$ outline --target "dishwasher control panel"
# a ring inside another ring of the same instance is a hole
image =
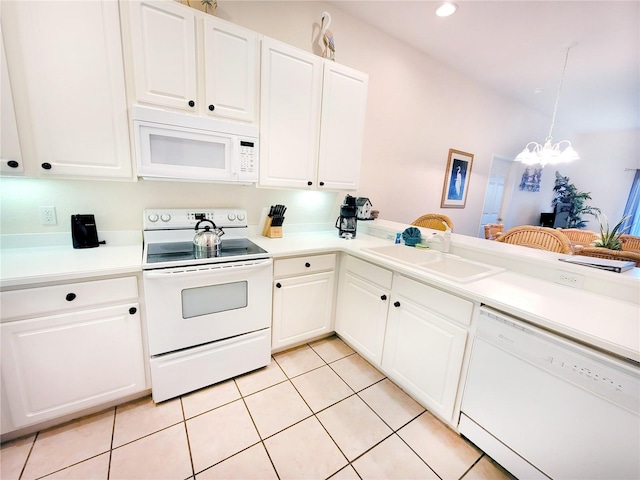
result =
[[[579,387],[589,391],[607,400],[615,403],[635,413],[640,415],[640,368],[631,364],[588,348],[498,312],[483,308],[478,321],[477,336],[500,348],[549,372]]]

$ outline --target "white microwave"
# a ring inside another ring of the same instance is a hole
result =
[[[132,108],[132,113],[138,177],[153,179],[178,180],[250,184],[258,181],[258,126],[223,121],[192,115],[136,106]]]

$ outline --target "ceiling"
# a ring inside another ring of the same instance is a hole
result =
[[[435,16],[435,9],[443,2],[422,0],[410,1],[381,0],[373,1],[334,0],[330,3],[400,40],[411,45],[452,68],[549,116],[551,120],[568,47],[572,45],[561,92],[556,121],[578,132],[633,129],[640,129],[640,0],[560,1],[553,0],[509,1],[457,0],[458,10],[452,17],[443,18]]]

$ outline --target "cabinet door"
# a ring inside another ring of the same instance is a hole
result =
[[[161,2],[160,1],[130,1],[131,15],[131,38],[134,69],[135,96],[138,102],[196,112],[198,106],[197,89],[196,25],[195,14],[188,8],[172,1]]]
[[[404,389],[431,410],[445,419],[450,420],[453,411],[466,342],[466,331],[420,305],[400,295],[394,295],[392,305],[389,313],[382,365],[386,373]]]
[[[257,33],[214,18],[204,18],[205,90],[205,111],[214,116],[255,123],[258,79],[257,50],[258,46]]]
[[[324,68],[318,173],[318,181],[321,188],[336,190],[357,190],[359,182],[368,86],[368,75],[331,62],[326,62]]]
[[[264,186],[301,188],[314,188],[316,183],[321,95],[322,62],[320,58],[295,48],[265,37],[262,43],[260,137],[260,184]]]
[[[146,388],[143,358],[139,308],[136,303],[92,310],[6,323],[0,325],[2,352],[2,381],[5,388],[13,426],[17,428],[57,417],[141,391]]]
[[[333,331],[332,319],[333,311],[334,272],[325,272],[276,280],[273,301],[273,334],[272,349],[276,350],[302,343],[307,340]]]
[[[20,147],[12,95],[10,86],[1,27],[0,24],[0,173],[8,173],[19,174],[24,171]]]
[[[53,175],[99,177],[131,177],[131,164],[118,3],[107,0],[86,2],[68,1],[44,2],[3,2],[2,23],[8,67],[26,173],[31,164],[35,174],[45,176]]]
[[[340,304],[336,321],[336,332],[355,348],[366,359],[378,366],[381,364],[390,293],[387,291],[346,272],[340,287]]]

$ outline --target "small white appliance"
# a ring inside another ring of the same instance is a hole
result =
[[[144,213],[143,277],[153,401],[160,402],[270,364],[271,351],[272,261],[266,251],[246,238],[248,229],[245,210],[237,209],[146,209]],[[197,255],[193,237],[197,234],[196,225],[205,220],[226,233],[210,258]]]
[[[149,179],[201,181],[247,184],[256,183],[258,179],[258,126],[219,120],[150,108],[134,106],[132,112],[137,168],[138,176]]]
[[[488,308],[481,307],[462,404],[459,431],[519,479],[640,479],[640,369],[636,363],[608,355],[557,336]]]

